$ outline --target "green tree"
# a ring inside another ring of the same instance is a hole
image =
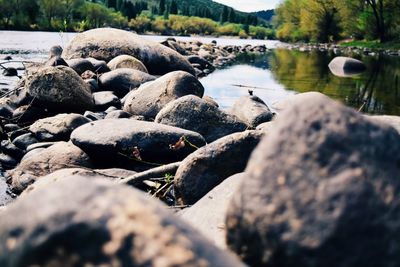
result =
[[[113,8],[116,9],[117,7],[117,1],[115,0],[106,0],[106,2],[105,2],[107,7],[109,8]]]
[[[74,19],[74,14],[75,14],[82,8],[85,3],[85,1],[83,0],[63,0],[62,3],[63,7],[62,10],[64,13],[64,18],[63,18],[68,24],[72,22]]]
[[[109,20],[110,11],[104,6],[100,4],[96,3],[91,3],[87,2],[84,7],[83,9],[85,16],[86,20],[87,20],[90,27],[91,28],[97,28],[103,26],[103,24]]]
[[[2,23],[6,29],[10,26],[12,17],[13,17],[14,13],[14,9],[12,1],[6,0],[0,0],[0,16]]]
[[[167,8],[164,12],[164,15],[163,16],[165,20],[168,20],[169,18],[169,11]]]
[[[166,10],[166,5],[165,0],[160,0],[159,5],[159,10],[160,14],[159,12],[160,15],[164,15],[164,13]]]
[[[151,29],[151,19],[147,16],[144,14],[139,15],[141,16],[136,17],[136,19],[132,19],[129,23],[129,27],[139,33],[143,33]]]
[[[243,24],[243,29],[247,35],[250,33],[250,28],[249,24]]]
[[[336,0],[308,0],[306,5],[304,5],[301,20],[301,26],[304,32],[308,32],[310,39],[320,42],[327,42],[339,39],[341,30],[339,25],[340,23],[339,11]]]
[[[229,14],[228,7],[226,6],[224,6],[221,14],[220,21],[222,23],[224,23],[228,21],[228,14],[229,16],[228,12]]]
[[[170,9],[169,13],[172,14],[178,14],[178,6],[175,0],[174,0],[171,2]]]
[[[185,16],[190,16],[190,9],[188,5],[186,4],[185,4],[182,9],[182,15]]]
[[[63,2],[63,0],[39,0],[39,5],[44,21],[49,29],[50,28],[52,27],[52,20],[57,18],[61,16],[66,13],[65,6]]]
[[[137,13],[136,7],[133,3],[129,1],[125,1],[123,4],[122,11],[121,9],[122,14],[128,18],[129,20],[136,17],[138,12]]]
[[[229,11],[228,18],[229,22],[235,23],[236,21],[236,14],[233,8],[230,8]]]

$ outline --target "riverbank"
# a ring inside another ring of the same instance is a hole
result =
[[[375,55],[380,54],[394,56],[400,56],[400,43],[396,42],[381,43],[377,42],[359,41],[350,41],[352,42],[330,43],[287,43],[285,46],[290,49],[295,49],[301,51],[311,51],[315,50],[324,51],[332,51],[337,54],[342,53],[342,54],[353,55],[361,54],[368,55]]]
[[[396,234],[400,231],[398,206],[400,191],[398,178],[400,157],[400,133],[390,125],[400,126],[400,117],[367,116],[318,92],[293,95],[273,105],[274,110],[256,95],[259,88],[250,87],[227,109],[223,109],[206,91],[198,76],[211,75],[215,69],[244,57],[269,54],[266,45],[222,46],[217,43],[183,42],[170,38],[158,43],[125,31],[103,28],[76,35],[63,49],[59,46],[51,47],[49,56],[44,63],[29,66],[16,88],[0,98],[1,134],[0,173],[4,172],[9,189],[17,196],[13,203],[0,208],[0,261],[4,266],[23,265],[36,266],[61,265],[78,266],[96,265],[117,266],[145,265],[150,267],[203,266],[226,266],[235,267],[271,265],[287,266],[295,262],[300,266],[308,267],[310,262],[325,266],[333,265],[331,257],[341,260],[337,266],[365,266],[365,252],[371,253],[373,266],[389,266],[400,257]],[[275,66],[282,65],[278,58],[294,51],[277,49]],[[304,236],[311,234],[313,243],[304,250]],[[301,70],[311,67],[301,59],[296,68]],[[275,64],[261,59],[254,64]],[[306,58],[313,53],[294,52]],[[366,234],[351,234],[367,228]],[[376,226],[377,221],[392,227]],[[371,237],[370,230],[381,233]],[[318,59],[325,66],[327,61]],[[290,59],[287,64],[296,64]],[[352,250],[343,250],[344,245]]]
[[[388,42],[382,43],[378,41],[351,41],[347,42],[341,42],[340,45],[344,47],[355,47],[359,48],[375,50],[392,51],[399,51],[400,49],[400,42]]]
[[[76,107],[75,111],[82,109],[88,104],[85,116],[71,118],[67,115],[70,124],[79,121],[97,120],[115,116],[123,118],[131,114],[122,110],[124,105],[125,97],[132,88],[139,88],[142,83],[150,81],[156,82],[159,76],[175,70],[184,70],[192,74],[183,75],[177,71],[165,81],[159,77],[162,87],[168,86],[169,81],[176,82],[178,87],[187,85],[187,78],[196,84],[204,94],[204,87],[193,77],[203,77],[213,72],[216,68],[220,68],[229,64],[235,60],[237,55],[243,53],[264,53],[269,49],[264,45],[218,45],[216,41],[207,39],[208,43],[197,41],[184,42],[171,38],[164,39],[161,44],[143,39],[131,34],[132,42],[147,43],[153,50],[143,50],[143,58],[145,65],[132,57],[118,58],[103,58],[107,61],[80,59],[65,60],[54,57],[50,60],[44,57],[33,65],[24,70],[24,66],[30,66],[30,62],[22,61],[18,63],[13,61],[13,55],[9,56],[1,65],[12,70],[14,65],[19,63],[18,71],[23,78],[19,83],[21,87],[16,90],[2,91],[0,116],[2,117],[3,133],[11,139],[2,143],[3,153],[0,153],[0,163],[4,171],[16,167],[26,154],[34,150],[47,148],[47,142],[60,141],[65,137],[47,137],[43,140],[42,132],[40,139],[33,133],[31,127],[41,119],[59,115],[60,111],[74,111],[67,108],[54,110],[53,101],[57,102],[56,98],[50,101],[49,110],[44,110],[42,106],[49,105],[41,100],[36,103],[38,96],[26,96],[27,84],[26,78],[27,73],[34,74],[38,67],[54,67],[60,65],[66,65],[70,67],[80,76],[75,77],[69,72],[68,77],[75,81],[74,87],[90,89],[96,102],[92,103],[87,96],[78,96],[82,93],[70,92],[77,97],[76,102],[68,104]],[[125,45],[117,50],[117,54],[130,53],[130,44]],[[180,92],[171,92],[170,101],[180,96]],[[148,117],[141,115],[136,118],[154,120],[156,113]],[[50,49],[52,53],[62,51],[61,46]],[[63,37],[71,38],[70,42],[78,37],[78,35],[69,35]],[[52,74],[61,79],[62,83],[70,83],[63,78],[58,77],[59,74]],[[67,89],[64,84],[57,84],[52,86]],[[164,62],[163,65],[152,63],[157,61]],[[68,57],[74,58],[81,56],[73,54]],[[168,55],[163,55],[160,51],[164,51]],[[54,121],[61,120],[55,116]],[[50,99],[57,96],[51,94]],[[76,53],[83,52],[77,49]],[[44,147],[39,144],[44,142]],[[215,101],[208,99],[217,105]],[[125,42],[122,38],[120,42]]]

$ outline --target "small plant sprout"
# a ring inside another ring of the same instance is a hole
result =
[[[166,183],[169,184],[173,182],[174,176],[169,173],[165,173],[165,175],[164,175]]]

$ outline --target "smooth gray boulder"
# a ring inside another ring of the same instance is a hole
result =
[[[116,111],[112,111],[108,113],[105,117],[105,119],[116,119],[127,118],[131,118],[133,115],[127,112],[120,110],[114,110]]]
[[[191,205],[195,203],[216,186],[229,177],[237,173],[243,172],[246,167],[250,155],[261,139],[264,134],[260,131],[248,131],[240,133],[236,133],[225,137],[218,140],[199,149],[183,160],[176,173],[174,178],[175,194],[177,203],[184,205]]]
[[[269,108],[265,102],[256,96],[243,96],[238,99],[234,104],[230,111],[230,113],[236,116],[241,120],[247,124],[251,128],[255,128],[262,123],[268,122],[273,119],[274,114]]]
[[[151,199],[141,192],[131,188],[115,184],[106,180],[80,177],[66,177],[47,186],[34,191],[20,198],[1,213],[0,228],[0,265],[9,267],[26,266],[160,266],[169,267],[184,266],[193,267],[216,266],[245,267],[242,263],[232,255],[215,247],[190,226],[183,222],[158,202]]]
[[[205,140],[200,134],[182,129],[151,122],[140,121],[132,119],[107,119],[93,122],[82,126],[74,131],[71,136],[72,142],[91,156],[100,160],[104,159],[109,162],[116,161],[122,161],[122,159],[131,158],[130,165],[142,162],[147,162],[155,164],[162,163],[170,163],[180,161],[199,147],[205,145]],[[183,137],[196,147],[193,147],[188,144],[175,149],[171,148],[179,141]]]
[[[15,168],[18,164],[18,159],[8,154],[0,153],[0,167],[2,171],[11,169]]]
[[[127,55],[121,55],[114,58],[107,64],[110,69],[113,70],[120,68],[128,68],[138,70],[143,72],[148,73],[148,71],[144,64],[139,60],[134,57]]]
[[[106,73],[107,72],[111,71],[111,70],[108,66],[106,61],[102,60],[99,60],[95,58],[89,57],[85,59],[89,61],[90,61],[93,66],[93,73],[98,74]]]
[[[12,117],[14,110],[10,105],[6,104],[5,105],[1,104],[0,107],[0,115],[1,117],[9,119],[12,118]]]
[[[15,138],[12,142],[15,146],[23,150],[26,150],[28,146],[36,143],[39,142],[35,136],[31,133],[25,133],[27,134],[23,134]]]
[[[26,150],[28,152],[41,148],[47,148],[57,143],[57,141],[51,141],[49,142],[39,142],[28,146]]]
[[[97,59],[104,60],[108,62],[114,58],[121,55],[129,55],[135,57],[143,63],[151,74],[158,75],[162,75],[172,71],[180,70],[195,74],[194,70],[191,66],[187,59],[175,51],[160,44],[143,38],[131,32],[109,28],[99,28],[81,33],[75,36],[66,47],[63,53],[63,57],[67,59],[84,57],[92,57]]]
[[[175,71],[167,74],[150,83],[145,84],[138,89],[130,92],[126,98],[124,106],[124,111],[128,112],[134,115],[141,115],[150,118],[155,118],[159,111],[170,102],[183,96],[191,94],[202,97],[204,93],[204,88],[197,78],[187,72],[181,71]]]
[[[39,69],[36,73],[27,77],[25,88],[28,94],[33,100],[33,104],[40,107],[61,112],[77,112],[79,113],[93,108],[94,104],[89,85],[84,82],[75,71],[68,67],[62,66],[55,67],[47,67]]]
[[[25,151],[22,149],[16,146],[9,140],[2,140],[0,143],[0,148],[2,152],[9,155],[13,157],[13,158],[20,159],[23,157]]]
[[[94,71],[94,67],[92,63],[87,59],[79,58],[75,58],[77,59],[72,59],[66,60],[66,62],[70,68],[71,68],[77,72],[79,76],[80,75],[82,74],[86,71]]]
[[[232,176],[223,181],[223,182],[214,188],[192,206],[183,210],[178,212],[178,216],[187,222],[220,248],[225,250],[227,249],[226,240],[226,227],[225,223],[228,207],[232,198],[242,182],[246,177],[246,173],[240,173]]]
[[[60,45],[55,45],[50,48],[49,55],[50,58],[55,57],[60,57],[62,55],[63,49]]]
[[[361,73],[365,71],[366,70],[366,66],[362,61],[355,59],[347,57],[335,57],[329,64],[329,68],[334,75],[340,77],[350,77]]]
[[[82,150],[71,143],[59,142],[35,155],[27,158],[20,163],[15,169],[11,170],[6,173],[7,180],[9,181],[11,189],[16,193],[21,193],[28,186],[41,177],[60,169],[81,167],[92,168],[94,167],[92,162],[89,158]]]
[[[38,140],[43,141],[68,141],[73,130],[91,121],[80,114],[71,114],[59,114],[55,116],[42,119],[37,121],[29,127],[29,130],[35,135]]]
[[[205,138],[208,143],[212,142],[220,138],[233,133],[246,130],[248,126],[235,116],[221,110],[213,103],[193,95],[187,95],[169,103],[159,112],[155,119],[156,122],[168,125],[182,128],[200,133]]]
[[[93,96],[95,104],[95,110],[100,111],[104,111],[110,107],[122,108],[121,107],[121,102],[119,98],[110,91],[101,91],[103,92],[99,92],[93,93]]]
[[[69,67],[68,63],[62,58],[59,56],[53,56],[55,57],[51,57],[49,60],[45,62],[44,66],[51,67],[61,66],[65,66]]]
[[[400,225],[400,136],[396,130],[389,126],[374,122],[355,111],[324,96],[311,96],[300,99],[278,117],[275,127],[254,151],[246,169],[247,176],[233,198],[228,212],[227,223],[228,234],[227,241],[230,249],[237,253],[249,266],[294,266],[298,267],[321,266],[327,267],[372,266],[396,266],[400,260],[400,241],[399,237]]]
[[[106,73],[100,76],[98,82],[100,91],[111,91],[119,97],[123,97],[127,94],[132,90],[138,88],[142,84],[157,79],[153,76],[141,71],[127,68],[121,68]]]

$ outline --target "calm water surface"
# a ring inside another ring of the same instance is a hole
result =
[[[336,56],[331,52],[302,52],[283,49],[276,49],[260,56],[252,55],[242,55],[235,65],[217,71],[201,80],[206,88],[207,94],[213,96],[225,108],[231,106],[237,97],[248,94],[249,87],[239,87],[238,85],[253,87],[254,93],[270,104],[283,99],[290,95],[303,92],[318,91],[357,109],[363,108],[363,112],[374,114],[400,115],[400,58],[388,56],[371,57],[367,56],[359,58],[367,64],[367,71],[357,76],[349,78],[342,78],[334,76],[330,71],[328,67],[329,62]]]
[[[291,95],[302,92],[315,91],[321,92],[348,105],[358,109],[363,106],[363,112],[377,114],[400,115],[400,94],[399,90],[400,58],[387,56],[374,57],[366,56],[359,58],[367,64],[367,71],[358,76],[350,78],[340,78],[333,75],[329,70],[328,65],[331,59],[336,56],[331,52],[303,52],[281,49],[282,44],[274,41],[244,40],[232,39],[176,37],[182,41],[198,40],[209,44],[214,39],[221,45],[265,44],[269,48],[278,48],[261,55],[243,55],[232,65],[218,70],[201,80],[206,90],[206,94],[216,99],[222,108],[229,108],[239,96],[248,94],[248,90],[251,89],[269,104],[282,100]],[[19,32],[0,31],[0,52],[8,54],[14,51],[20,52],[12,57],[17,60],[45,61],[50,47],[57,44],[64,46],[74,37],[74,33]],[[0,75],[0,90],[7,87],[10,83],[15,82],[15,78],[7,78]],[[143,36],[155,41],[163,41],[166,36]]]

